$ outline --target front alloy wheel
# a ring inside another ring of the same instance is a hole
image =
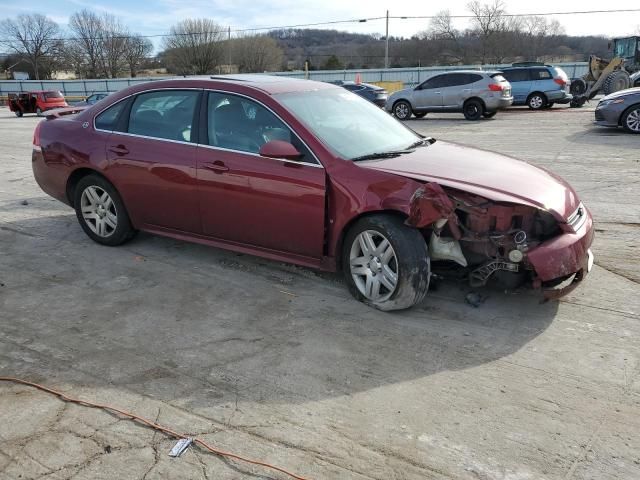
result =
[[[368,300],[375,302],[381,302],[387,300],[396,290],[398,279],[398,265],[395,251],[387,238],[379,232],[371,230],[366,230],[359,234],[353,242],[350,253],[350,270],[354,283],[362,295]]]
[[[393,110],[394,115],[400,120],[409,120],[412,114],[412,109],[408,102],[404,101],[399,101],[394,105]]]
[[[622,121],[623,127],[628,131],[632,133],[640,134],[640,106],[638,106],[634,108],[634,107],[624,114]]]
[[[430,262],[426,242],[420,231],[405,224],[401,216],[381,213],[362,217],[350,228],[345,237],[342,250],[342,267],[347,285],[355,298],[378,309],[387,311],[409,308],[422,300],[427,292],[430,278]]]

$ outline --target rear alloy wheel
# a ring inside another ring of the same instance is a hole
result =
[[[539,93],[531,94],[527,100],[527,104],[531,110],[539,110],[545,107],[547,103],[547,99],[543,94]]]
[[[391,215],[380,214],[365,217],[357,221],[345,237],[342,262],[345,278],[351,292],[355,298],[378,309],[386,311],[409,308],[422,300],[427,293],[430,276],[430,264],[426,242],[418,230],[405,225],[401,218]]]
[[[487,112],[489,111],[483,113],[483,115],[484,118],[493,118],[497,113],[497,111]]]
[[[427,114],[427,112],[415,112],[414,110],[413,114],[416,118],[420,119],[426,116]]]
[[[640,104],[632,107],[625,112],[622,117],[622,124],[625,130],[631,133],[640,134]]]
[[[476,100],[468,100],[464,105],[463,109],[463,113],[466,119],[471,121],[475,121],[480,119],[484,113],[484,109],[483,105],[480,101]]]
[[[91,239],[103,245],[114,246],[122,244],[134,236],[135,231],[132,227],[126,210],[118,192],[106,179],[96,175],[88,175],[80,180],[75,188],[74,203],[76,214],[82,228]]]
[[[410,104],[405,101],[399,101],[394,104],[393,113],[395,117],[402,121],[411,119],[412,111]]]

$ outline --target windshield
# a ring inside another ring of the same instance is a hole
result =
[[[305,92],[288,93],[276,95],[282,104],[289,110],[327,146],[336,154],[345,159],[352,159],[372,154],[404,150],[422,139],[383,110],[366,100],[341,88]]]

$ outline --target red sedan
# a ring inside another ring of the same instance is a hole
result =
[[[473,287],[495,280],[511,286],[526,284],[543,290],[547,296],[559,296],[573,289],[590,269],[594,259],[590,250],[594,230],[590,213],[567,183],[549,172],[506,156],[421,137],[369,102],[335,85],[267,76],[238,76],[167,80],[132,86],[81,112],[54,112],[39,124],[34,135],[33,168],[36,180],[46,193],[75,208],[81,226],[90,238],[104,245],[120,245],[140,230],[330,271],[341,269],[353,296],[381,310],[405,309],[421,301],[427,292],[432,269],[440,263],[456,264],[465,271]]]

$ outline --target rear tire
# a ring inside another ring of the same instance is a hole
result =
[[[389,311],[409,308],[423,300],[427,292],[430,278],[430,262],[426,242],[421,234],[417,229],[407,226],[400,217],[386,214],[377,214],[360,218],[350,229],[346,235],[343,246],[342,259],[343,273],[350,292],[358,300],[380,310]]]
[[[132,226],[125,206],[118,192],[112,184],[99,175],[91,174],[80,179],[74,190],[74,205],[79,223],[87,235],[96,242],[108,246],[116,246],[124,243],[133,237],[136,232]]]
[[[627,72],[622,70],[618,70],[613,72],[608,75],[603,84],[602,89],[606,96],[607,95],[622,90],[629,88],[631,84],[630,76]]]
[[[541,93],[536,92],[531,94],[527,99],[527,104],[530,109],[535,110],[539,110],[543,108],[547,103],[547,99],[545,95]]]
[[[627,132],[636,134],[640,134],[640,103],[639,105],[635,105],[626,110],[621,117],[621,123],[623,127]]]
[[[410,104],[406,100],[402,100],[395,103],[393,107],[393,112],[396,118],[402,121],[410,119],[412,114],[412,109]]]
[[[427,112],[415,112],[414,110],[413,115],[418,119],[420,119],[426,116],[427,114]]]
[[[36,109],[36,113],[38,117],[41,117],[43,114],[43,112],[39,107]]]
[[[587,90],[587,84],[584,79],[580,78],[576,78],[571,81],[570,89],[570,93],[574,96],[579,96],[584,94]]]
[[[463,113],[466,119],[470,121],[476,121],[480,119],[484,113],[484,105],[478,100],[468,100],[463,107]]]
[[[17,110],[13,113],[15,113],[16,117],[21,118],[23,116],[23,112],[21,110]]]

